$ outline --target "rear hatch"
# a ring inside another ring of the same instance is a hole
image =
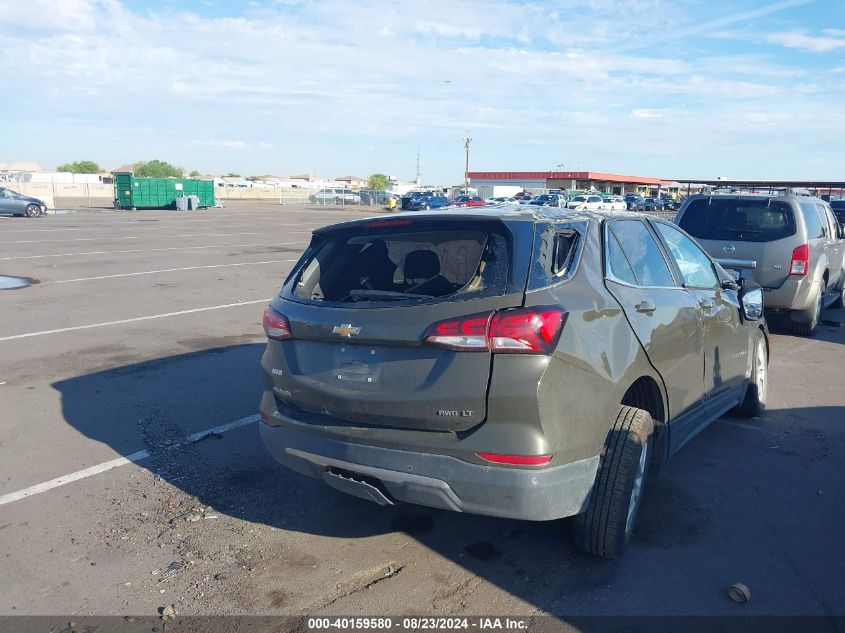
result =
[[[708,253],[720,262],[729,273],[736,271],[744,278],[751,278],[765,288],[779,288],[788,277],[796,231],[794,211],[788,202],[762,197],[711,196],[692,200],[680,214],[678,225],[698,240]]]
[[[533,234],[531,223],[482,217],[422,215],[411,219],[400,218],[349,223],[316,232],[311,244],[271,307],[288,318],[291,338],[279,341],[276,350],[268,349],[277,404],[292,418],[323,424],[346,423],[421,430],[460,431],[474,427],[485,420],[487,391],[492,360],[490,350],[466,352],[427,345],[422,340],[434,325],[441,324],[442,332],[469,335],[486,325],[487,315],[493,311],[522,305]],[[484,315],[475,320],[462,317]]]

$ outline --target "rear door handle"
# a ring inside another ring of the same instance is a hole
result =
[[[651,300],[647,299],[643,299],[642,301],[634,306],[636,311],[643,313],[650,314],[656,310],[656,306]]]

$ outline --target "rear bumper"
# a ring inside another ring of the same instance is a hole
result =
[[[586,509],[599,464],[599,456],[544,469],[528,469],[490,466],[474,464],[446,455],[392,449],[335,440],[309,432],[288,420],[278,427],[260,423],[260,434],[265,445],[275,459],[292,470],[323,480],[339,490],[384,504],[403,502],[468,513],[526,520],[552,520],[577,514]],[[276,412],[274,424],[284,420]]]
[[[812,307],[819,284],[811,279],[790,277],[778,288],[764,288],[764,307],[768,309],[794,310],[799,311],[806,310]]]

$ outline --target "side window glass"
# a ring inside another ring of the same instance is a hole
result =
[[[685,235],[673,227],[662,223],[655,223],[656,228],[666,242],[673,257],[677,263],[683,277],[686,286],[701,288],[718,288],[720,284],[719,279],[708,256],[704,253],[698,245]]]
[[[800,205],[805,220],[807,231],[807,239],[817,239],[825,236],[825,232],[822,227],[822,222],[815,203],[802,201]]]
[[[622,249],[624,255],[640,286],[672,287],[676,285],[666,262],[656,241],[643,222],[638,220],[616,221],[609,225],[611,230]]]
[[[553,252],[551,270],[552,274],[559,275],[567,271],[569,267],[570,262],[575,251],[575,247],[578,239],[578,234],[569,228],[568,230],[557,232],[554,237]]]
[[[621,246],[612,231],[607,230],[607,258],[608,274],[618,280],[633,285],[637,285],[637,280],[630,265],[625,257]]]
[[[825,233],[827,237],[835,237],[837,232],[836,229],[836,225],[831,223],[831,219],[830,214],[825,205],[821,204],[817,204],[818,211],[822,219],[823,225],[825,229]]]

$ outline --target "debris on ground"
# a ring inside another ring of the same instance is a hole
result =
[[[171,605],[159,608],[160,617],[163,622],[173,619],[178,615],[175,604],[171,604]]]
[[[211,438],[218,439],[223,439],[223,435],[220,433],[214,431],[210,431],[193,440],[194,445],[195,444],[207,439]]]
[[[728,589],[728,594],[731,599],[732,600],[737,603],[745,603],[750,601],[751,595],[750,589],[742,583],[733,583]]]
[[[225,571],[219,573],[214,576],[215,580],[221,581],[226,580],[230,578],[234,575],[234,572],[229,571]]]

